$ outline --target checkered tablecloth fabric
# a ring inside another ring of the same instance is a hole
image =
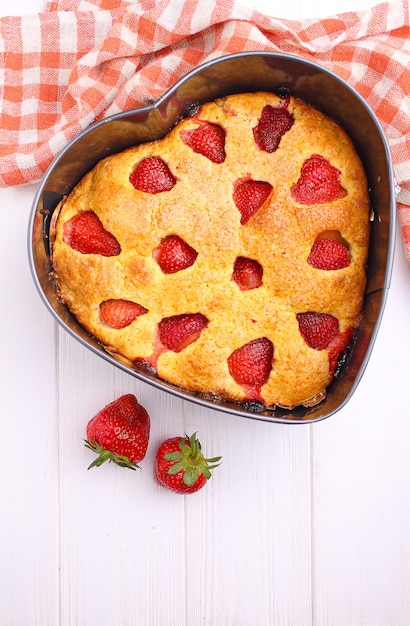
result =
[[[204,0],[103,0],[51,0],[43,13],[17,17],[0,18],[0,186],[14,186],[38,180],[55,155],[85,127],[111,114],[152,102],[178,79],[202,62],[230,53],[248,50],[269,50],[297,54],[315,61],[337,73],[360,92],[380,120],[391,148],[396,179],[401,189],[398,197],[400,221],[406,253],[410,261],[410,33],[409,0],[392,0],[361,12],[348,12],[324,19],[293,21],[270,17],[232,0],[217,2]]]

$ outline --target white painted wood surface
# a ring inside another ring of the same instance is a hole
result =
[[[105,363],[57,327],[37,294],[29,272],[26,247],[28,217],[36,185],[1,190],[1,289],[0,324],[2,355],[1,385],[0,574],[0,626],[408,626],[410,622],[410,461],[409,354],[410,270],[398,236],[390,295],[372,358],[356,393],[341,412],[315,425],[291,426],[255,422],[201,408],[159,392]],[[87,472],[90,454],[83,445],[86,421],[102,406],[124,392],[135,392],[152,416],[152,436],[142,472],[130,472],[111,465]],[[194,496],[177,496],[155,485],[152,471],[155,449],[164,437],[198,430],[205,452],[223,455],[223,462],[206,488]],[[260,0],[251,4],[278,17],[315,17],[370,6],[370,0],[286,0],[276,3]],[[0,7],[2,15],[29,13],[43,9],[43,0],[15,0]]]

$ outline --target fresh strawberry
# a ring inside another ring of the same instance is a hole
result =
[[[338,364],[339,359],[343,351],[345,351],[349,344],[353,336],[354,330],[355,328],[351,327],[346,329],[343,333],[339,333],[331,343],[329,347],[328,355],[329,363],[329,372],[332,377],[335,374]]]
[[[305,205],[329,202],[347,196],[347,191],[340,185],[340,171],[321,155],[314,154],[303,163],[298,181],[291,187],[291,196],[299,203]]]
[[[176,183],[176,179],[165,162],[159,157],[152,156],[142,159],[134,169],[130,175],[129,180],[136,190],[152,194],[168,191],[174,187]]]
[[[148,312],[147,309],[136,302],[123,299],[110,299],[101,303],[99,308],[101,321],[106,325],[116,329],[120,329],[124,328],[133,322],[138,317]]]
[[[120,466],[135,469],[140,461],[144,459],[147,449],[150,430],[150,418],[144,407],[138,403],[137,398],[132,394],[125,394],[106,406],[89,421],[86,428],[87,440],[85,446],[99,455],[88,468],[99,466],[106,461],[114,462]]]
[[[189,130],[182,130],[180,133],[181,140],[187,145],[196,153],[203,155],[214,163],[219,164],[223,162],[226,156],[225,151],[225,132],[223,128],[215,123],[205,122],[197,120],[200,125],[197,128]]]
[[[257,288],[262,285],[263,268],[256,260],[244,257],[237,257],[234,264],[233,277],[232,275],[233,280],[237,283],[241,290],[247,290]]]
[[[179,352],[190,344],[197,340],[203,329],[207,327],[208,323],[208,319],[200,313],[192,314],[187,313],[168,317],[161,320],[158,326],[159,338],[164,347],[175,352]]]
[[[75,250],[83,254],[98,254],[104,256],[115,256],[121,253],[121,247],[115,236],[106,230],[103,225],[98,216],[91,210],[87,210],[78,213],[64,224],[63,235],[63,239],[65,243]]]
[[[153,256],[164,273],[169,274],[175,273],[190,267],[195,261],[197,257],[197,253],[195,249],[188,245],[183,239],[176,235],[169,235],[163,239],[153,252]]]
[[[272,342],[266,336],[252,341],[235,350],[228,358],[228,366],[230,374],[238,384],[255,387],[260,387],[267,381],[272,368],[274,350]]]
[[[157,481],[160,485],[179,494],[188,494],[196,492],[203,487],[211,476],[211,470],[218,466],[221,456],[217,457],[206,459],[201,450],[201,445],[194,432],[193,436],[177,437],[173,437],[162,442],[157,451],[154,466],[154,474]]]
[[[346,267],[350,264],[350,254],[348,248],[341,242],[333,238],[317,238],[312,247],[309,255],[307,261],[310,265],[316,269],[325,270],[337,270]]]
[[[305,312],[296,315],[301,335],[309,347],[318,350],[322,350],[328,347],[338,334],[339,330],[339,322],[337,318],[330,314],[314,312]]]
[[[265,105],[257,125],[253,130],[254,140],[259,149],[263,150],[269,153],[276,151],[282,137],[292,126],[294,122],[294,117],[284,106],[274,107],[271,105]]]
[[[260,209],[271,193],[273,188],[271,184],[265,181],[257,181],[249,179],[247,180],[237,181],[234,185],[233,199],[235,204],[241,215],[241,224],[245,225],[256,212]]]

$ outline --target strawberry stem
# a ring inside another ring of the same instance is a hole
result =
[[[140,466],[133,462],[125,455],[120,455],[105,449],[95,440],[93,440],[90,442],[85,440],[85,447],[91,450],[98,455],[96,459],[88,466],[88,470],[94,467],[98,467],[107,461],[113,462],[121,467],[125,467],[134,471],[136,468],[140,469]]]
[[[183,470],[183,483],[190,487],[194,485],[202,473],[208,480],[211,476],[211,470],[218,466],[222,457],[216,457],[209,459],[205,458],[201,450],[201,445],[199,441],[196,437],[196,432],[190,437],[186,435],[179,443],[180,452],[174,452],[164,455],[165,460],[175,461],[167,471],[167,474],[174,475]]]

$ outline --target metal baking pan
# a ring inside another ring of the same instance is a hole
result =
[[[392,162],[388,144],[378,120],[364,99],[344,81],[332,72],[312,62],[293,55],[264,52],[247,52],[222,57],[203,64],[180,80],[153,104],[118,114],[97,123],[72,140],[50,165],[41,182],[34,199],[29,225],[29,261],[35,284],[47,308],[58,323],[85,346],[114,365],[157,388],[168,391],[181,398],[215,409],[247,418],[284,423],[311,423],[328,417],[342,408],[354,393],[369,360],[382,317],[389,287],[392,268],[396,217],[396,199]],[[158,378],[151,372],[129,366],[109,355],[99,343],[82,329],[58,297],[50,273],[49,231],[53,213],[61,199],[68,194],[85,173],[104,157],[143,142],[161,138],[180,118],[188,115],[201,103],[230,94],[258,90],[272,91],[284,95],[290,94],[303,99],[339,122],[352,139],[365,167],[371,199],[371,240],[367,271],[368,281],[364,302],[363,317],[355,342],[344,364],[328,389],[326,400],[314,408],[298,407],[292,410],[268,409],[258,404],[237,404],[193,393],[174,386]]]

